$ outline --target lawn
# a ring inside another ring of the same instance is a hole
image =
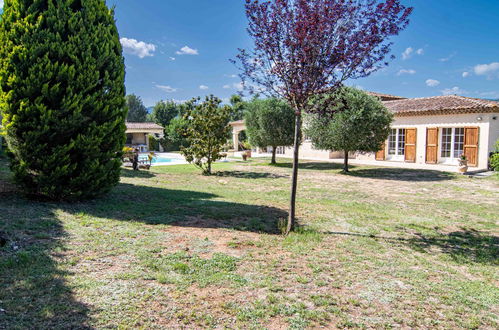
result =
[[[203,176],[192,166],[155,167],[149,172],[135,172],[124,169],[120,185],[102,199],[75,204],[28,201],[15,191],[5,160],[0,160],[0,231],[9,241],[0,251],[0,328],[200,328],[310,328],[323,326],[331,328],[497,328],[499,308],[499,229],[498,224],[499,178],[475,179],[439,172],[367,167],[355,167],[349,175],[340,173],[339,165],[309,162],[302,164],[297,204],[300,229],[286,238],[279,234],[279,227],[286,217],[291,168],[287,159],[277,166],[269,166],[266,160],[215,164],[216,176]]]

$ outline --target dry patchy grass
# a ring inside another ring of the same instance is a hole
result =
[[[107,196],[98,200],[74,204],[32,202],[17,194],[10,183],[9,173],[4,166],[0,171],[0,183],[10,191],[0,195],[0,230],[8,239],[7,245],[0,249],[0,328],[268,328],[272,329],[325,327],[332,328],[494,328],[498,326],[499,279],[497,274],[499,247],[497,208],[499,197],[498,178],[471,179],[446,173],[356,166],[349,175],[341,174],[337,164],[307,162],[301,166],[298,204],[300,228],[288,237],[279,236],[278,223],[286,217],[290,170],[289,161],[274,167],[261,160],[216,164],[217,176],[202,176],[191,166],[156,167],[150,173],[124,170],[121,184]]]

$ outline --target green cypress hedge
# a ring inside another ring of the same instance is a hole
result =
[[[122,149],[125,141],[125,125],[126,111],[124,105],[124,61],[113,11],[107,7],[104,0],[5,0],[0,26],[0,105],[11,162],[11,168],[17,182],[27,195],[59,200],[78,200],[98,196],[108,191],[119,182]]]

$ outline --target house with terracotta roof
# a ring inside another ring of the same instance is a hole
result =
[[[447,165],[457,167],[461,154],[466,156],[470,170],[484,170],[488,168],[489,153],[493,150],[495,142],[499,137],[499,103],[497,102],[452,95],[443,96],[383,101],[384,105],[394,114],[394,120],[389,138],[384,145],[382,150],[375,155],[355,155],[355,159],[374,159],[379,162],[387,162],[412,163],[426,165],[430,168],[434,165]]]
[[[468,161],[469,171],[479,171],[488,169],[489,154],[493,151],[495,142],[499,137],[499,102],[471,98],[454,95],[419,98],[404,98],[386,94],[369,93],[380,98],[383,104],[395,115],[390,134],[381,151],[377,153],[351,153],[350,157],[354,162],[416,168],[441,169],[457,172],[460,155],[464,154]],[[300,157],[304,159],[326,160],[343,158],[343,154],[339,152],[313,149],[312,143],[305,139],[300,150]],[[292,148],[286,147],[280,147],[276,153],[292,158]],[[242,130],[239,122],[237,130]]]
[[[163,137],[164,132],[163,127],[154,123],[146,122],[126,122],[126,146],[131,147],[138,148],[140,152],[147,152],[150,150],[149,139],[149,135],[159,138]]]

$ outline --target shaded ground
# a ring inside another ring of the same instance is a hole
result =
[[[309,328],[323,326],[330,328],[494,328],[498,326],[499,242],[497,207],[499,200],[499,178],[474,179],[438,172],[355,166],[350,174],[341,174],[338,164],[309,162],[301,166],[298,201],[300,229],[288,237],[279,236],[280,223],[285,220],[288,198],[290,162],[270,167],[264,160],[216,164],[217,176],[203,176],[190,165],[156,167],[150,172],[123,170],[122,183],[104,198],[95,201],[73,204],[31,202],[18,195],[9,180],[10,175],[5,162],[0,159],[0,233],[8,241],[0,250],[0,328],[196,328]]]

